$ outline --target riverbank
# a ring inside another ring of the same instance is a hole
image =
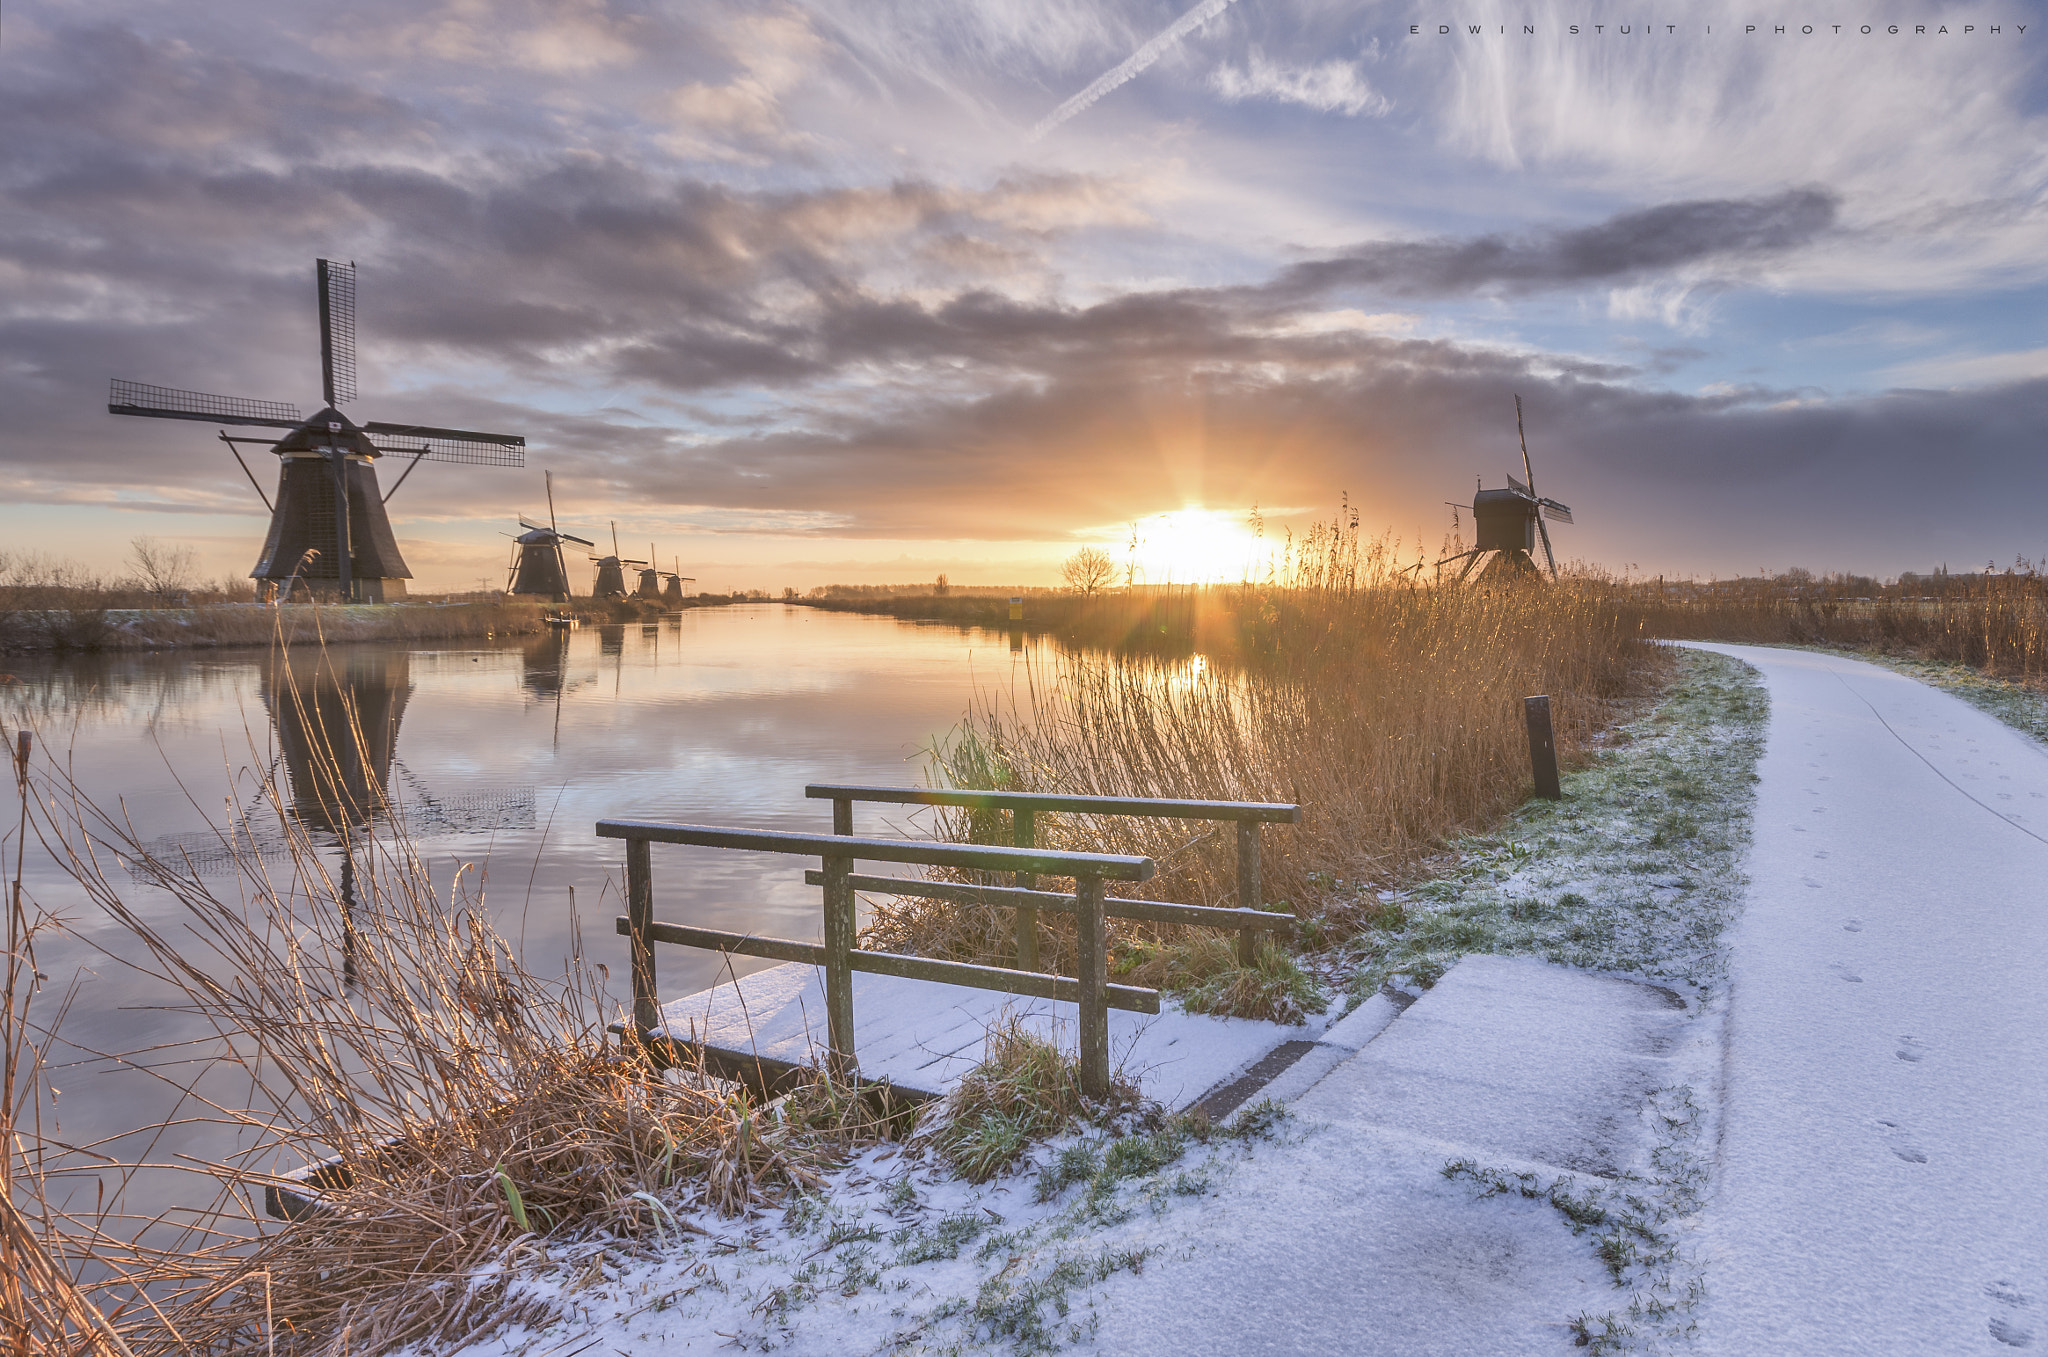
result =
[[[590,626],[656,621],[679,610],[674,604],[643,599],[577,600],[559,606],[503,597],[480,600],[419,600],[386,604],[298,604],[268,606],[244,601],[161,608],[57,607],[0,611],[0,654],[58,654],[268,646],[278,642],[294,644],[434,641],[535,635],[548,630],[545,614],[564,614]],[[683,609],[761,601],[744,597],[698,596],[683,600]]]

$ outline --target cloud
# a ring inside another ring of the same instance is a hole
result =
[[[1296,264],[1260,291],[1275,301],[1294,301],[1353,287],[1391,296],[1440,296],[1494,289],[1512,293],[1614,282],[1708,265],[1732,267],[1817,243],[1833,226],[1838,201],[1825,189],[1802,188],[1764,198],[1685,201],[1624,213],[1596,225],[1531,234],[1517,238],[1489,235],[1472,239],[1368,243],[1330,257]]]
[[[1220,97],[1231,103],[1260,100],[1301,105],[1320,112],[1378,116],[1391,111],[1392,102],[1373,90],[1353,63],[1331,60],[1304,67],[1291,67],[1269,60],[1256,45],[1249,51],[1244,69],[1226,63],[1215,70],[1209,81]]]

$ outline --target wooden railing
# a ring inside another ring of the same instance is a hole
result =
[[[1157,1014],[1158,991],[1107,983],[1104,881],[1145,881],[1155,873],[1152,860],[1144,857],[890,839],[874,839],[625,820],[602,820],[596,826],[597,835],[626,841],[628,915],[616,919],[617,931],[629,939],[635,1036],[656,1050],[682,1044],[660,1034],[661,1020],[653,946],[658,941],[820,967],[825,975],[828,1065],[847,1077],[857,1076],[851,974],[861,971],[1075,1002],[1079,1009],[1080,1076],[1085,1091],[1099,1098],[1109,1091],[1107,1012],[1110,1008]],[[874,879],[926,889],[925,884],[854,876],[856,861],[892,862],[953,869],[1009,872],[1033,879],[1043,874],[1073,879],[1073,896],[1035,891],[1075,914],[1079,961],[1076,978],[858,949],[856,940],[855,882]],[[652,844],[665,843],[820,857],[823,871],[811,875],[823,887],[824,941],[818,944],[692,927],[653,918]]]
[[[805,796],[833,802],[834,834],[852,835],[852,803],[863,802],[1007,811],[1011,815],[1013,844],[1021,848],[1034,848],[1038,813],[1109,815],[1236,823],[1237,908],[1231,909],[1113,898],[1105,903],[1112,916],[1235,929],[1239,962],[1249,967],[1255,959],[1256,937],[1261,930],[1293,936],[1294,918],[1263,910],[1260,825],[1301,822],[1301,807],[1291,804],[932,789],[810,783]],[[1018,967],[1029,972],[1038,970],[1037,911],[1042,908],[1065,911],[1064,897],[1034,890],[1030,872],[1019,871],[1011,888],[860,878],[854,889],[1013,907]]]

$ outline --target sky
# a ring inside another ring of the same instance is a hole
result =
[[[1576,511],[1552,536],[1562,558],[1646,574],[1721,576],[1796,566],[1877,574],[2048,558],[2048,89],[2036,3],[1907,4],[1885,12],[1687,6],[1683,23],[1646,25],[1598,3],[1057,0],[613,3],[608,0],[358,0],[358,4],[15,1],[0,31],[0,547],[116,570],[136,535],[192,545],[210,576],[248,573],[267,515],[210,426],[108,415],[108,378],[319,406],[315,257],[357,263],[362,393],[350,416],[523,433],[525,469],[422,465],[389,506],[418,589],[501,585],[517,515],[545,516],[545,468],[562,524],[725,589],[916,581],[1048,585],[1074,550],[1096,545],[1152,582],[1242,571],[1255,509],[1269,544],[1349,508],[1408,557],[1436,557],[1473,485],[1521,475],[1513,399],[1521,396],[1537,489]]]

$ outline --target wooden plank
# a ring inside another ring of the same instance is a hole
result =
[[[644,932],[650,941],[780,961],[791,961],[823,967],[825,960],[824,948],[817,944],[702,928],[654,920]],[[630,937],[629,918],[622,916],[616,919],[616,932]]]
[[[997,846],[946,844],[915,840],[866,838],[656,822],[606,819],[595,824],[598,837],[827,857],[840,855],[854,860],[884,861],[1013,872],[1019,871],[1070,877],[1083,872],[1103,879],[1137,881],[1150,879],[1156,869],[1152,859],[1139,856],[1051,851]]]
[[[1079,1051],[1080,1081],[1084,1093],[1095,1098],[1107,1098],[1110,1087],[1106,998],[1107,962],[1102,883],[1098,878],[1082,877],[1077,882],[1076,921],[1078,964]]]
[[[1079,998],[1078,982],[1071,978],[891,953],[853,950],[848,953],[850,970],[1074,1002]],[[646,932],[652,941],[825,967],[827,950],[822,945],[713,930],[657,921]],[[1108,1007],[1134,1012],[1159,1013],[1159,992],[1139,987],[1108,985]],[[615,921],[620,935],[629,934],[628,920],[622,916]]]
[[[857,1070],[851,972],[848,955],[857,947],[854,893],[848,882],[852,859],[833,855],[824,859],[824,956],[829,1060],[835,1075],[851,1075]]]
[[[1014,925],[1017,942],[1017,962],[1019,969],[1034,972],[1039,971],[1038,924],[1036,906],[1021,904],[1015,907]],[[1013,845],[1020,848],[1035,848],[1035,816],[1032,808],[1024,807],[1012,809]],[[1036,889],[1036,877],[1029,872],[1019,871],[1014,875],[1013,886],[1019,889]]]
[[[1239,822],[1237,826],[1237,880],[1239,909],[1245,911],[1260,912],[1262,904],[1262,882],[1260,852],[1259,825],[1254,822]],[[1255,962],[1256,932],[1248,927],[1238,931],[1237,953],[1239,965],[1249,969]]]
[[[656,1060],[664,1068],[701,1069],[712,1077],[742,1084],[764,1101],[779,1097],[815,1078],[818,1071],[812,1066],[665,1035],[650,1044]],[[941,1099],[941,1093],[882,1080],[856,1079],[863,1093],[888,1096],[904,1106],[916,1106]],[[623,1028],[615,1023],[609,1030],[623,1036]]]
[[[984,904],[1005,908],[1027,907],[1071,914],[1075,908],[1073,895],[1047,891],[856,874],[848,878],[855,891]],[[1297,929],[1294,916],[1261,910],[1247,910],[1105,897],[1105,913],[1111,917],[1202,927],[1263,930],[1292,936]],[[823,875],[813,870],[805,872],[807,884],[821,884]]]
[[[1299,823],[1303,817],[1300,805],[1288,804],[1068,795],[1051,793],[1017,793],[889,787],[843,784],[807,784],[805,796],[816,799],[847,799],[894,804],[942,805],[962,807],[1188,819],[1234,820],[1274,823]]]
[[[1083,1001],[1081,982],[1070,978],[890,953],[856,951],[851,954],[852,970],[1071,1002]],[[1139,987],[1105,984],[1102,990],[1102,1004],[1110,1008],[1149,1014],[1160,1012],[1159,992]]]
[[[649,844],[644,840],[627,842],[626,854],[629,954],[634,1020],[642,1031],[649,1029],[658,1021],[658,995],[655,962],[648,938],[648,928],[652,921],[652,895]]]

